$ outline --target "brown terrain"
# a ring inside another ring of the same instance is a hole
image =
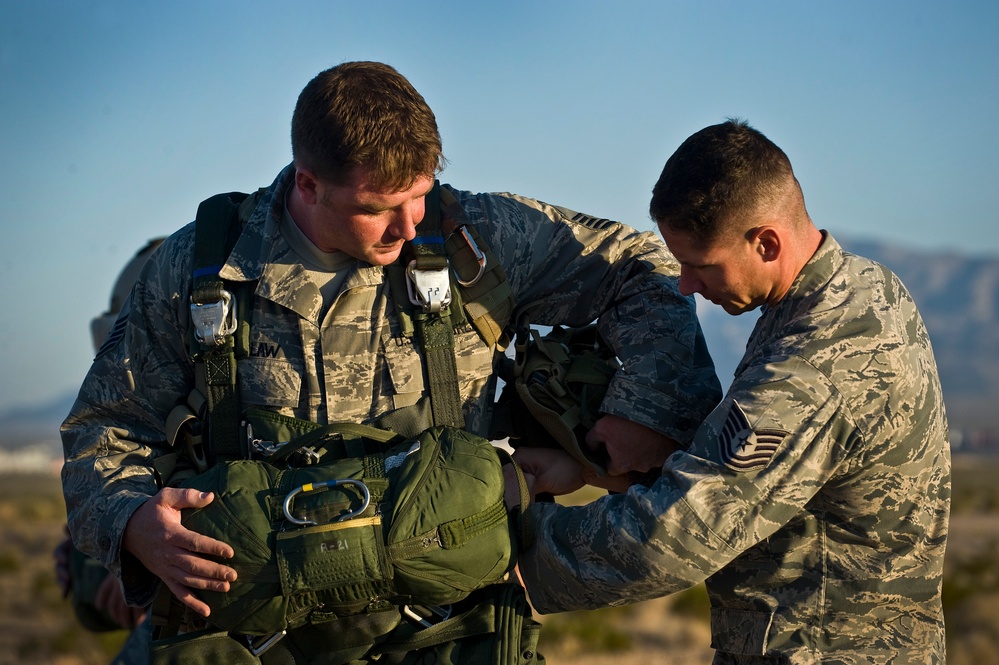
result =
[[[0,665],[31,663],[41,665],[96,665],[108,663],[123,640],[123,633],[92,634],[80,627],[54,581],[52,551],[61,537],[64,513],[58,478],[48,476],[6,475],[0,477]],[[999,485],[995,481],[999,458],[955,457],[954,497],[944,594],[948,628],[948,662],[952,665],[988,665],[999,662]],[[671,597],[631,606],[542,617],[544,625],[542,651],[551,665],[708,665],[712,657],[707,620],[707,599],[702,586]]]

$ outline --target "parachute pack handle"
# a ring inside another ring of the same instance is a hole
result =
[[[350,511],[336,518],[332,522],[344,521],[364,512],[370,504],[370,493],[366,485],[358,479],[335,479],[316,483],[308,483],[290,491],[285,498],[283,504],[283,511],[286,519],[291,523],[302,526],[310,526],[319,525],[314,520],[300,519],[294,516],[291,511],[291,505],[294,497],[300,494],[351,485],[359,488],[362,496],[362,504],[360,508]]]

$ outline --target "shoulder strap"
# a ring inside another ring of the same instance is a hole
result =
[[[464,428],[464,418],[462,413],[454,346],[454,333],[452,319],[452,299],[451,278],[441,223],[439,182],[435,182],[434,188],[426,198],[424,219],[417,227],[417,235],[411,243],[414,256],[406,270],[408,297],[410,303],[416,306],[413,316],[416,330],[422,342],[427,362],[428,387],[434,425],[446,425]]]
[[[196,217],[193,280],[191,303],[192,338],[191,342],[192,356],[195,360],[195,375],[196,387],[206,399],[208,434],[208,463],[213,463],[215,458],[234,459],[243,457],[239,431],[239,402],[236,379],[236,341],[240,340],[245,348],[248,343],[248,322],[239,316],[239,304],[248,305],[247,298],[234,296],[226,287],[219,273],[241,232],[239,215],[240,205],[249,195],[235,192],[214,196],[200,203]]]

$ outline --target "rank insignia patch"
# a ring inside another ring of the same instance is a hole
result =
[[[718,439],[719,444],[720,460],[727,466],[736,471],[747,471],[761,469],[767,466],[788,432],[777,429],[766,429],[752,430],[747,417],[738,403],[734,400]]]
[[[125,302],[105,340],[96,353],[95,360],[112,350],[124,336],[127,325],[130,308],[130,298]]]

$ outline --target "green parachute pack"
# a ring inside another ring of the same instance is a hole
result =
[[[504,479],[499,456],[490,442],[457,428],[435,427],[410,440],[372,427],[344,423],[320,427],[279,450],[267,463],[245,460],[224,461],[180,485],[216,493],[217,499],[204,508],[188,511],[181,520],[187,528],[231,544],[235,558],[220,561],[239,573],[228,592],[197,591],[198,596],[211,607],[210,623],[222,629],[249,635],[268,635],[316,620],[315,612],[331,617],[378,611],[395,606],[443,607],[461,601],[474,590],[501,580],[512,567],[517,556],[504,501]],[[291,456],[306,448],[322,462],[306,467],[286,467]]]

